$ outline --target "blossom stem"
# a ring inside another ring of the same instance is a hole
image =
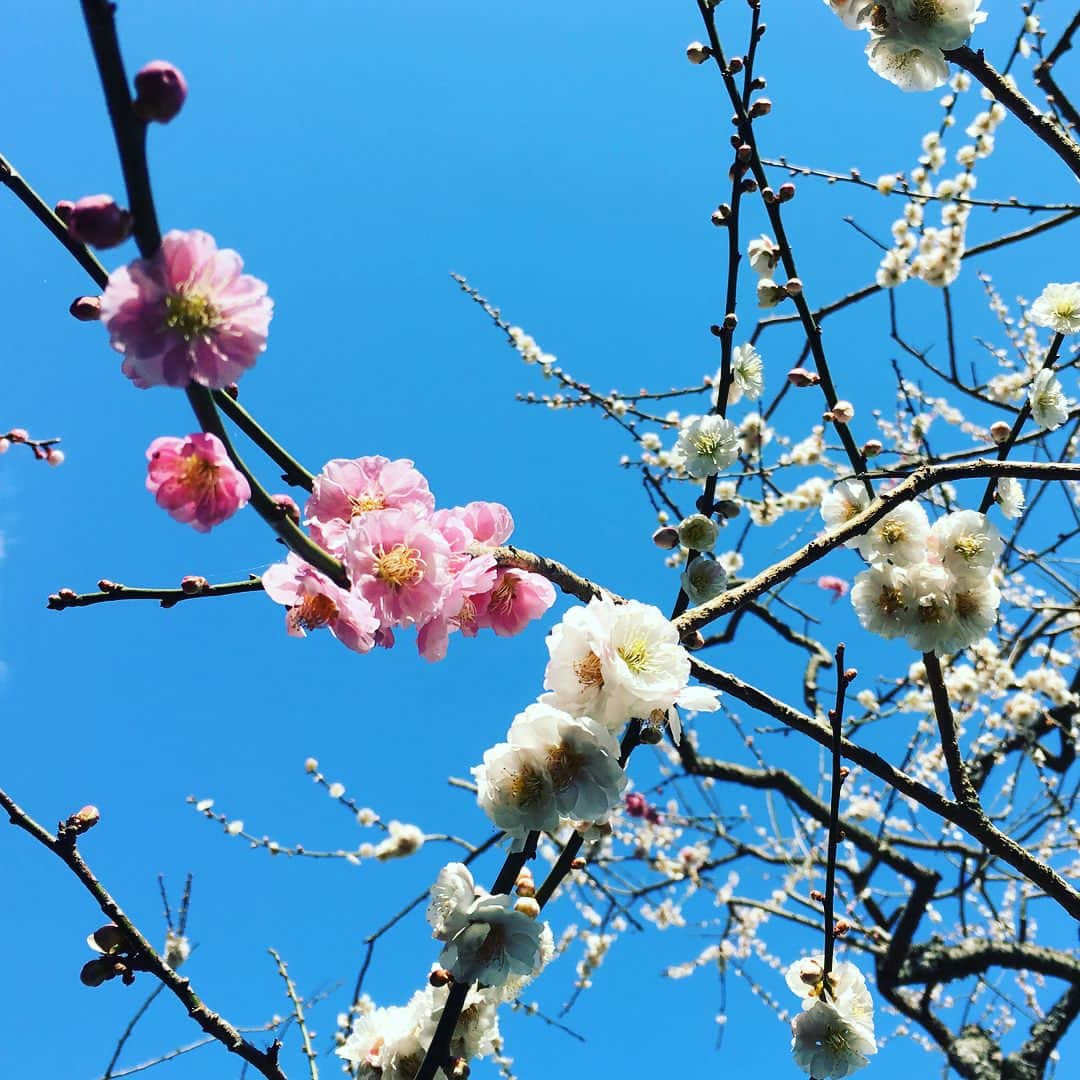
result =
[[[1031,413],[1031,403],[1029,398],[1022,405],[1007,438],[999,447],[997,455],[999,461],[1005,461],[1020,435],[1025,424]],[[1065,335],[1056,332],[1048,351],[1041,370],[1052,368],[1059,356]],[[985,514],[993,504],[997,485],[996,477],[988,482],[979,507],[979,512]]]
[[[249,469],[232,444],[217,411],[211,392],[203,387],[192,384],[186,390],[189,402],[203,430],[216,436],[221,440],[236,468],[243,474],[251,489],[250,504],[278,535],[288,548],[311,565],[325,574],[340,587],[348,589],[350,585],[344,566],[316,543],[295,524],[284,507],[275,502]]]
[[[986,60],[982,50],[976,51],[965,45],[957,49],[945,51],[945,58],[963,68],[987,89],[1003,105],[1056,154],[1070,169],[1076,177],[1080,180],[1080,146],[1052,118],[1039,110],[1013,86]]]
[[[89,248],[72,237],[64,224],[48,205],[0,153],[0,182],[10,190],[74,257],[100,288],[104,288],[108,278],[108,273]]]
[[[181,1002],[202,1030],[252,1066],[268,1080],[287,1080],[277,1061],[281,1044],[276,1041],[265,1051],[243,1038],[236,1028],[206,1005],[193,990],[190,980],[169,966],[125,913],[90,868],[76,847],[77,832],[65,822],[54,836],[30,816],[4,791],[0,789],[0,805],[7,814],[12,824],[26,832],[60,859],[96,901],[102,914],[123,931],[125,938],[134,943],[141,969],[156,978]]]
[[[830,988],[828,977],[833,965],[836,926],[834,913],[836,864],[838,843],[840,834],[839,808],[843,779],[842,765],[843,719],[847,687],[854,677],[854,672],[845,669],[845,644],[841,643],[836,646],[835,657],[837,686],[835,707],[828,712],[832,736],[831,752],[832,757],[831,794],[829,818],[824,911],[824,930],[825,934],[823,968],[825,978],[823,985],[826,991]]]
[[[310,492],[314,485],[314,476],[276,441],[235,398],[225,391],[216,390],[211,393],[215,403],[222,412],[269,457],[283,469],[282,479],[291,486],[300,487]]]
[[[118,151],[133,220],[133,235],[140,253],[145,257],[153,256],[162,242],[153,198],[146,153],[146,136],[147,124],[136,115],[115,28],[115,5],[107,0],[81,0],[82,10],[104,93]]]
[[[111,582],[106,582],[108,587],[97,592],[78,594],[65,590],[50,595],[47,606],[51,610],[64,610],[68,608],[85,607],[109,602],[134,600],[158,602],[162,608],[170,608],[181,602],[194,599],[232,595],[263,590],[260,577],[253,576],[247,580],[217,584],[209,584],[196,591],[189,591],[182,588],[134,588]]]

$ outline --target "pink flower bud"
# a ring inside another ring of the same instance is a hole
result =
[[[182,578],[180,585],[181,591],[186,595],[196,595],[205,591],[208,587],[208,582],[206,578],[198,575],[188,575]]]
[[[119,245],[130,235],[132,224],[131,214],[118,206],[110,195],[84,196],[73,205],[67,225],[69,234],[75,239],[90,246],[105,249]]]
[[[97,807],[88,804],[69,817],[65,823],[65,828],[79,836],[92,828],[100,821],[100,813]]]
[[[749,117],[753,119],[764,116],[770,113],[772,108],[771,100],[767,98],[759,98],[752,103],[749,112]]]
[[[648,809],[648,803],[644,796],[637,792],[631,792],[626,795],[624,800],[627,814],[632,817],[643,817]]]
[[[730,208],[726,206],[722,206],[714,210],[710,216],[710,220],[713,225],[719,227],[725,225],[730,215]]]
[[[79,296],[69,306],[69,313],[79,321],[88,322],[100,320],[101,314],[101,296]]]
[[[997,421],[990,427],[990,435],[994,442],[999,445],[1005,442],[1008,438],[1011,432],[1011,428],[1009,424],[1004,421]]]
[[[48,465],[56,467],[62,464],[65,459],[65,455],[63,451],[55,448],[50,448],[45,455],[45,459]]]
[[[803,291],[803,284],[798,277],[791,277],[785,284],[784,288],[787,294],[792,297],[800,295]]]
[[[137,96],[133,104],[135,113],[145,121],[169,122],[180,112],[187,95],[187,83],[179,69],[169,62],[158,60],[148,63],[135,75],[134,84]]]
[[[803,388],[816,385],[820,382],[820,378],[816,373],[801,367],[797,367],[790,370],[787,374],[788,381],[794,386]]]
[[[862,448],[863,455],[867,458],[873,458],[883,452],[884,446],[879,440],[871,439],[866,442]]]
[[[743,58],[737,56],[730,59],[728,67],[729,73],[733,74],[737,74],[741,72],[744,66]]]
[[[12,428],[9,432],[7,437],[13,442],[20,443],[26,443],[29,439],[29,434],[26,429],[18,428]]]
[[[704,63],[709,59],[712,54],[710,48],[706,45],[699,41],[694,41],[689,44],[686,49],[686,54],[688,59],[692,64],[699,65]]]
[[[795,185],[789,182],[782,185],[781,186],[778,192],[778,196],[781,202],[785,202],[790,200],[795,196],[796,190]]]
[[[295,524],[299,525],[301,516],[299,507],[293,498],[289,494],[281,493],[271,496],[272,500],[282,513],[285,516],[291,519]]]
[[[0,437],[0,454],[4,454],[10,449],[11,443],[9,439],[5,437]]]
[[[61,200],[54,205],[54,213],[66,226],[70,219],[75,203],[70,200]]]

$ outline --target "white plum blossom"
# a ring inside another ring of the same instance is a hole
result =
[[[761,277],[771,279],[773,272],[780,261],[780,249],[773,239],[763,233],[759,238],[750,241],[747,248],[748,259],[751,269]]]
[[[885,563],[864,571],[856,576],[851,592],[852,603],[858,618],[865,629],[888,639],[900,637],[905,634],[910,612],[914,599],[909,586],[907,570]]]
[[[783,285],[779,285],[770,277],[762,276],[758,281],[756,292],[758,307],[762,309],[770,309],[777,306],[787,298],[789,294]]]
[[[490,986],[501,986],[511,976],[531,976],[538,965],[541,953],[541,923],[515,908],[513,897],[506,895],[483,895],[475,900],[463,915],[464,925],[445,945],[440,956],[440,965],[451,972],[456,980]]]
[[[727,574],[723,567],[713,558],[703,555],[698,555],[689,564],[681,576],[680,583],[689,600],[691,606],[697,606],[706,603],[722,594],[727,589]]]
[[[928,47],[894,37],[872,36],[866,47],[866,53],[871,69],[904,91],[928,91],[944,85],[949,75],[949,68],[940,49],[936,47]]]
[[[792,1054],[797,1066],[816,1080],[847,1077],[869,1063],[867,1058],[876,1052],[875,1040],[860,1025],[844,1017],[833,1004],[817,1000],[810,1009],[799,1014],[792,1023]]]
[[[680,703],[699,712],[717,708],[714,690],[688,687],[690,660],[672,623],[656,608],[633,600],[619,605],[607,597],[592,600],[586,608],[572,608],[548,636],[549,658],[541,701],[573,715],[587,715],[616,732],[632,717],[647,718],[655,711],[667,712]]]
[[[987,14],[978,10],[982,0],[893,0],[885,6],[886,34],[896,36],[907,42],[941,50],[948,50],[960,47],[972,34],[976,26],[986,20]]]
[[[970,510],[963,510],[950,513],[937,520],[930,531],[928,548],[933,560],[943,566],[957,579],[969,580],[973,576],[981,578],[986,577],[1004,550],[1004,543],[997,529],[983,514]]]
[[[847,28],[855,30],[867,28],[871,10],[874,5],[873,0],[824,0],[825,4],[839,17]]]
[[[1023,487],[1015,477],[1003,477],[997,481],[994,498],[1004,516],[1009,519],[1015,519],[1019,517],[1024,509],[1025,499]]]
[[[537,703],[529,706],[515,718],[507,735],[512,746],[531,751],[542,761],[550,779],[556,809],[562,817],[573,821],[594,822],[606,820],[614,809],[620,805],[627,781],[626,775],[619,763],[620,747],[609,730],[588,717],[574,717],[549,705]]]
[[[864,534],[856,538],[855,545],[863,557],[872,564],[885,560],[899,566],[905,566],[922,561],[926,557],[927,543],[930,527],[926,514],[921,505],[914,501],[902,504],[878,521]]]
[[[702,479],[720,472],[733,462],[738,455],[739,447],[738,429],[729,420],[714,414],[703,416],[688,416],[682,422],[675,451],[690,477]]]
[[[433,929],[433,937],[446,942],[465,926],[465,914],[479,893],[471,873],[464,864],[455,862],[443,867],[431,889],[426,918]]]
[[[1028,398],[1032,416],[1038,426],[1044,430],[1051,431],[1063,424],[1068,416],[1062,385],[1052,370],[1045,368],[1037,373],[1031,383]]]
[[[425,841],[424,833],[415,825],[402,823],[392,819],[387,826],[387,837],[374,848],[374,856],[381,861],[410,856],[420,850]]]
[[[499,743],[484,752],[482,764],[474,767],[471,772],[477,782],[477,802],[495,825],[520,844],[528,833],[534,831],[553,832],[559,825],[559,816],[555,805],[552,781],[541,761],[533,752],[505,743]]]
[[[822,498],[820,512],[828,531],[833,531],[845,524],[869,506],[871,499],[864,485],[856,480],[843,480],[837,484]],[[844,543],[849,547],[858,547],[859,538],[853,538]]]
[[[944,568],[926,563],[915,565],[906,571],[908,602],[905,612],[904,635],[910,646],[920,652],[943,652],[953,639],[954,628],[952,606],[952,578]]]
[[[420,1040],[421,1019],[415,996],[409,1005],[378,1008],[357,1018],[346,1041],[335,1052],[354,1068],[360,1077],[384,1080],[412,1080],[422,1061],[426,1047]]]
[[[751,401],[759,399],[764,390],[763,360],[754,346],[748,343],[734,347],[731,360],[732,380],[728,395],[728,404],[735,404],[744,394]],[[717,372],[716,385],[720,385],[721,372]]]
[[[1030,321],[1037,325],[1049,328],[1060,334],[1068,334],[1080,332],[1080,282],[1048,284],[1032,306],[1029,315]]]

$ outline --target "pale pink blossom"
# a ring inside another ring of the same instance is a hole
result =
[[[247,504],[251,494],[248,482],[232,463],[223,444],[214,434],[195,433],[184,437],[159,437],[152,442],[147,450],[148,466],[147,489],[153,493],[158,504],[176,520],[189,525],[204,533],[226,520]]]
[[[263,281],[242,272],[243,262],[235,250],[218,249],[213,238],[203,231],[173,231],[166,234],[158,251],[151,258],[140,258],[112,273],[102,297],[101,315],[114,348],[125,355],[121,371],[141,388],[159,385],[183,387],[192,382],[216,389],[235,383],[265,348],[273,305]]]
[[[353,520],[346,533],[345,555],[353,587],[371,603],[382,627],[423,625],[437,614],[452,585],[449,569],[450,548],[441,532],[434,528],[426,516],[422,517],[410,510],[387,509],[377,513],[362,514]]]
[[[499,503],[483,501],[474,501],[461,508],[461,518],[471,531],[476,543],[492,546],[497,546],[506,542],[512,534],[514,527],[514,521],[508,508]]]
[[[847,594],[850,588],[849,582],[845,579],[829,575],[824,575],[818,578],[817,584],[819,588],[833,593],[833,602]]]
[[[263,588],[272,600],[287,607],[286,625],[289,635],[304,637],[308,631],[325,628],[346,647],[361,653],[369,651],[375,643],[374,636],[379,624],[370,603],[358,594],[341,588],[320,572],[293,553],[289,553],[285,563],[274,564],[262,574]]]
[[[553,586],[542,576],[513,568],[500,568],[494,585],[489,594],[477,601],[478,622],[484,626],[490,627],[497,635],[506,637],[518,634],[532,621],[541,617],[554,604],[555,594]]]
[[[354,459],[335,459],[327,463],[315,479],[312,495],[306,506],[306,521],[316,541],[332,551],[340,551],[345,541],[345,534],[351,520],[372,512],[389,508],[414,510],[421,516],[428,514],[434,509],[434,500],[426,480],[409,459],[390,460],[381,456],[367,456]]]

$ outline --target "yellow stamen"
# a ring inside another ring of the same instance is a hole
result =
[[[409,547],[403,543],[399,543],[388,552],[380,547],[375,562],[374,576],[394,589],[417,585],[423,578],[425,568],[418,549]]]
[[[369,493],[361,496],[348,496],[351,510],[351,518],[371,511],[385,509],[384,499],[381,493]]]
[[[549,748],[546,758],[547,769],[556,791],[561,792],[566,790],[574,783],[584,763],[584,758],[577,752],[564,744]]]
[[[622,646],[617,649],[618,654],[634,674],[640,674],[648,668],[650,659],[647,643],[644,639],[638,639]]]
[[[180,481],[184,488],[197,498],[203,498],[213,490],[217,482],[220,467],[196,454],[191,454],[184,459],[180,469]]]
[[[582,686],[602,687],[604,683],[600,659],[595,653],[589,652],[584,659],[574,664],[574,670]]]
[[[322,628],[338,617],[338,609],[335,603],[327,596],[323,594],[307,595],[300,604],[290,609],[287,615],[287,619],[291,627],[307,631]]]
[[[490,601],[490,608],[499,613],[507,613],[510,609],[517,592],[517,578],[511,574],[505,574],[496,588],[492,591]]]
[[[216,310],[207,298],[196,294],[174,293],[165,297],[166,312],[165,327],[176,330],[186,341],[204,335],[216,326],[219,318]]]

